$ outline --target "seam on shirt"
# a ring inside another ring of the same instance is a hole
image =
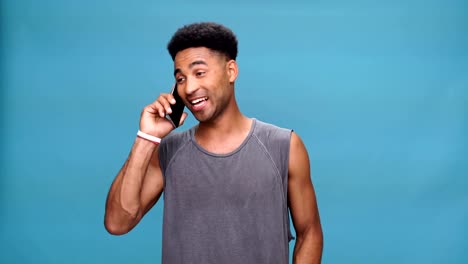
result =
[[[284,188],[280,170],[279,170],[278,166],[271,155],[270,154],[268,150],[261,140],[260,140],[256,134],[254,134],[253,133],[252,138],[255,138],[258,143],[265,154],[272,163],[274,166],[276,173],[277,176],[282,187]],[[284,196],[284,192],[281,192],[282,199],[283,203],[287,202]]]
[[[163,175],[164,184],[163,185],[165,190],[166,178],[166,172],[172,164],[179,151],[183,148],[188,144],[190,140],[188,140],[184,134],[179,135],[182,137],[181,141],[183,141],[179,146],[173,153],[171,156],[172,156],[168,162],[166,164],[165,168],[163,172],[162,171]],[[169,156],[169,155],[167,150],[165,154],[166,158]],[[170,146],[168,145],[167,145],[168,147]]]
[[[284,186],[284,181],[277,163],[275,161],[268,150],[268,149],[259,137],[254,133],[251,138],[255,138],[258,143],[265,154],[268,158],[274,165],[277,176],[282,187],[281,195],[283,203],[284,211],[283,222],[285,226],[286,230],[286,240],[285,249],[288,253],[289,256],[289,242],[295,238],[292,234],[291,231],[289,211],[288,202],[285,196],[285,192],[287,195],[287,186]],[[288,180],[289,166],[288,167],[289,161],[290,143],[287,148],[288,153],[286,161],[285,176],[286,178],[284,179],[287,185]],[[292,130],[289,130],[289,144],[290,141]]]
[[[185,146],[188,142],[186,141],[184,142],[183,142],[177,150],[176,150],[167,164],[166,168],[164,172],[166,172],[169,167],[170,167],[174,160],[178,152],[182,150],[181,149],[185,147]]]

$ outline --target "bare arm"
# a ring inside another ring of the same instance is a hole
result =
[[[309,159],[306,148],[298,135],[292,132],[291,141],[289,167],[288,194],[288,201],[292,217],[293,224],[296,232],[296,241],[293,256],[293,261],[295,264],[308,263],[321,263],[321,259],[323,246],[323,237],[319,214],[316,199],[315,192],[310,177],[310,166]]]
[[[151,209],[158,200],[162,193],[163,189],[163,177],[159,162],[158,150],[158,146],[151,142],[137,137],[127,160],[117,175],[112,184],[107,199],[104,223],[106,228],[109,233],[117,235],[125,234],[135,227],[146,213]],[[156,101],[144,108],[140,121],[140,130],[148,134],[156,136],[161,138],[167,135],[173,128],[171,123],[164,118],[165,114],[170,111],[170,104],[174,104],[172,95],[166,94],[162,94]],[[184,113],[180,122],[182,124],[188,114]]]
[[[127,160],[113,182],[109,192],[106,204],[105,226],[109,233],[119,235],[129,232],[141,219],[146,213],[158,200],[163,190],[163,179],[159,164],[157,146],[150,142],[140,138],[136,138],[133,148]]]

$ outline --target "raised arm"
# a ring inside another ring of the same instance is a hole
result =
[[[293,224],[296,232],[296,241],[293,256],[293,263],[298,264],[305,263],[309,264],[314,263],[321,263],[321,259],[323,246],[323,237],[319,214],[316,199],[315,193],[310,176],[310,165],[307,151],[302,141],[298,135],[293,132],[291,137],[289,166],[288,195],[288,201],[292,217]]]
[[[163,190],[163,178],[159,162],[158,151],[158,145],[145,139],[137,137],[132,148],[128,158],[112,183],[107,199],[104,223],[107,230],[110,234],[121,235],[127,233],[137,225],[142,218],[152,207],[158,200]],[[173,128],[171,123],[164,118],[166,113],[170,112],[170,105],[175,103],[171,94],[162,94],[157,100],[144,108],[141,115],[140,124],[140,130],[147,134],[162,138],[168,134]],[[180,122],[182,124],[188,114],[184,113]]]

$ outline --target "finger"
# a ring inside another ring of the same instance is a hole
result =
[[[155,101],[152,105],[161,118],[164,118],[166,113],[165,110],[164,106],[159,102],[161,101]],[[156,114],[155,112],[154,114]]]
[[[176,102],[175,98],[172,94],[162,93],[160,95],[160,99],[161,97],[166,99],[169,103],[170,104],[175,104]]]
[[[154,101],[152,104],[148,105],[143,109],[142,114],[142,116],[145,112],[147,113],[154,114],[154,115],[158,114],[158,108],[154,105]]]
[[[183,112],[183,113],[180,120],[179,125],[180,126],[182,126],[185,120],[188,116],[188,113],[187,112]]]
[[[168,94],[161,94],[159,98],[158,97],[158,102],[162,105],[166,112],[170,114],[172,111],[170,104],[171,100],[171,98],[173,99],[172,95]]]
[[[169,103],[173,105],[174,104],[176,103],[175,97],[171,94],[167,94],[167,97],[166,97]]]

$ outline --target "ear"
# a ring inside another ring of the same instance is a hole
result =
[[[234,60],[229,60],[226,65],[227,69],[227,71],[230,83],[235,83],[233,82],[237,79],[238,73],[238,66],[236,61]]]

